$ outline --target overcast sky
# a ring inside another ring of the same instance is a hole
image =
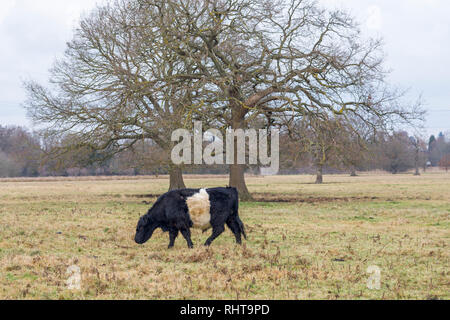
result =
[[[319,0],[324,6],[348,9],[360,21],[362,30],[369,36],[382,37],[385,42],[385,51],[387,55],[387,67],[393,70],[389,80],[392,84],[411,89],[410,99],[413,100],[422,93],[428,113],[426,134],[450,131],[450,0],[375,0],[371,1],[353,0]],[[45,83],[48,76],[47,72],[55,58],[62,55],[66,42],[70,40],[75,26],[80,15],[90,10],[99,1],[91,0],[0,0],[0,125],[31,125],[20,105],[24,100],[25,96],[21,80],[31,78]]]

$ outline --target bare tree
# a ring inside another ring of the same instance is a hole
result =
[[[416,176],[420,176],[420,169],[419,171],[420,166],[425,166],[426,168],[426,160],[425,156],[426,148],[426,143],[420,137],[416,136],[411,136],[410,139],[411,144],[414,150],[414,163],[415,171],[414,175]]]
[[[310,154],[316,171],[316,184],[323,184],[323,170],[325,166],[339,166],[342,160],[340,156],[346,147],[342,133],[347,129],[342,127],[344,124],[340,122],[339,118],[318,118],[313,115],[309,115],[296,122],[295,125],[290,127],[289,131],[292,138],[300,142],[303,147],[301,152],[305,152]]]
[[[279,114],[290,113],[301,116],[307,113],[318,115],[327,113],[342,114],[352,113],[362,119],[387,118],[393,115],[411,116],[413,112],[398,107],[393,103],[402,94],[388,89],[383,85],[385,72],[382,68],[383,55],[381,49],[381,40],[362,40],[356,23],[346,12],[322,10],[314,1],[305,0],[279,1],[249,0],[185,0],[181,1],[141,0],[142,6],[151,12],[157,11],[163,31],[171,48],[180,58],[195,63],[195,73],[179,76],[185,79],[203,79],[214,98],[206,102],[216,110],[216,118],[223,126],[239,129],[248,127],[249,121],[260,114]],[[244,177],[245,166],[233,164],[230,168],[230,185],[238,188],[242,198],[250,198]]]
[[[169,154],[173,146],[171,139],[172,131],[180,127],[189,126],[188,116],[191,112],[196,98],[196,81],[187,79],[183,81],[171,81],[174,75],[186,73],[190,66],[186,62],[177,60],[171,50],[165,50],[165,40],[160,33],[155,31],[148,16],[142,11],[136,1],[117,0],[108,5],[95,9],[89,16],[82,19],[73,40],[69,43],[63,59],[56,62],[51,71],[51,88],[48,89],[37,83],[30,81],[25,84],[29,97],[26,107],[31,118],[37,123],[47,126],[46,134],[56,136],[71,134],[72,142],[68,147],[77,149],[87,147],[97,150],[110,151],[110,155],[129,149],[139,141],[150,139],[156,143]],[[171,165],[169,169],[170,173],[170,189],[185,188],[181,167]],[[60,153],[68,152],[64,148]]]
[[[446,153],[441,159],[439,163],[439,166],[447,172],[450,167],[450,153]]]
[[[411,144],[410,139],[407,132],[403,131],[395,132],[391,134],[386,133],[382,140],[378,144],[378,150],[382,155],[384,159],[383,161],[384,165],[383,166],[386,171],[390,171],[394,174],[405,172],[410,169],[414,168],[415,164],[415,151]]]
[[[363,167],[368,157],[368,143],[373,133],[371,129],[365,122],[360,120],[359,118],[349,116],[345,118],[341,117],[338,121],[341,123],[339,132],[337,134],[338,143],[337,156],[340,162],[345,169],[350,170],[350,176],[355,177],[357,176],[357,170]]]

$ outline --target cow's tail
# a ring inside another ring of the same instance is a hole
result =
[[[245,227],[239,216],[239,195],[237,189],[233,188],[234,190],[234,197],[233,202],[234,206],[233,211],[234,211],[235,219],[239,227],[241,233],[247,241],[247,235],[245,229]]]
[[[236,216],[236,219],[239,225],[240,230],[242,235],[243,235],[246,240],[247,240],[247,236],[246,234],[245,227],[239,216]]]

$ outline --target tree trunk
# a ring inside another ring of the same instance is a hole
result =
[[[415,174],[413,175],[417,176],[420,176],[419,165],[419,149],[416,149],[415,162]]]
[[[234,165],[230,165],[230,174],[229,185],[237,189],[239,193],[240,200],[242,201],[246,201],[253,200],[253,199],[247,188],[245,180],[245,165],[241,165],[233,164]]]
[[[421,176],[420,175],[419,167],[416,167],[415,174],[413,175],[417,176]]]
[[[184,181],[182,172],[182,168],[179,166],[171,166],[169,169],[170,180],[170,184],[169,191],[173,190],[184,189],[186,188]]]
[[[357,177],[356,169],[353,167],[352,166],[351,173],[351,177]]]
[[[245,176],[245,170],[246,166],[241,164],[237,164],[237,138],[234,139],[234,164],[230,165],[229,186],[237,189],[239,193],[240,201],[249,201],[253,200],[253,199],[246,185]],[[236,130],[239,129],[245,129],[245,116],[247,112],[243,107],[232,102],[232,129]]]
[[[323,182],[323,167],[322,165],[318,165],[317,170],[316,184],[322,184]]]

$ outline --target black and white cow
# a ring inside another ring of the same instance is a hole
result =
[[[234,235],[238,244],[241,244],[241,234],[247,239],[244,226],[238,214],[239,204],[238,191],[234,188],[213,188],[211,189],[184,189],[171,191],[161,196],[145,216],[141,217],[137,226],[135,238],[136,243],[143,244],[149,240],[156,229],[160,228],[165,232],[169,232],[170,236],[170,241],[169,248],[172,248],[180,231],[186,240],[189,248],[193,248],[190,229],[197,228],[206,231],[212,227],[212,236],[206,241],[205,245],[210,246],[213,241],[225,231],[225,224],[230,228]]]

